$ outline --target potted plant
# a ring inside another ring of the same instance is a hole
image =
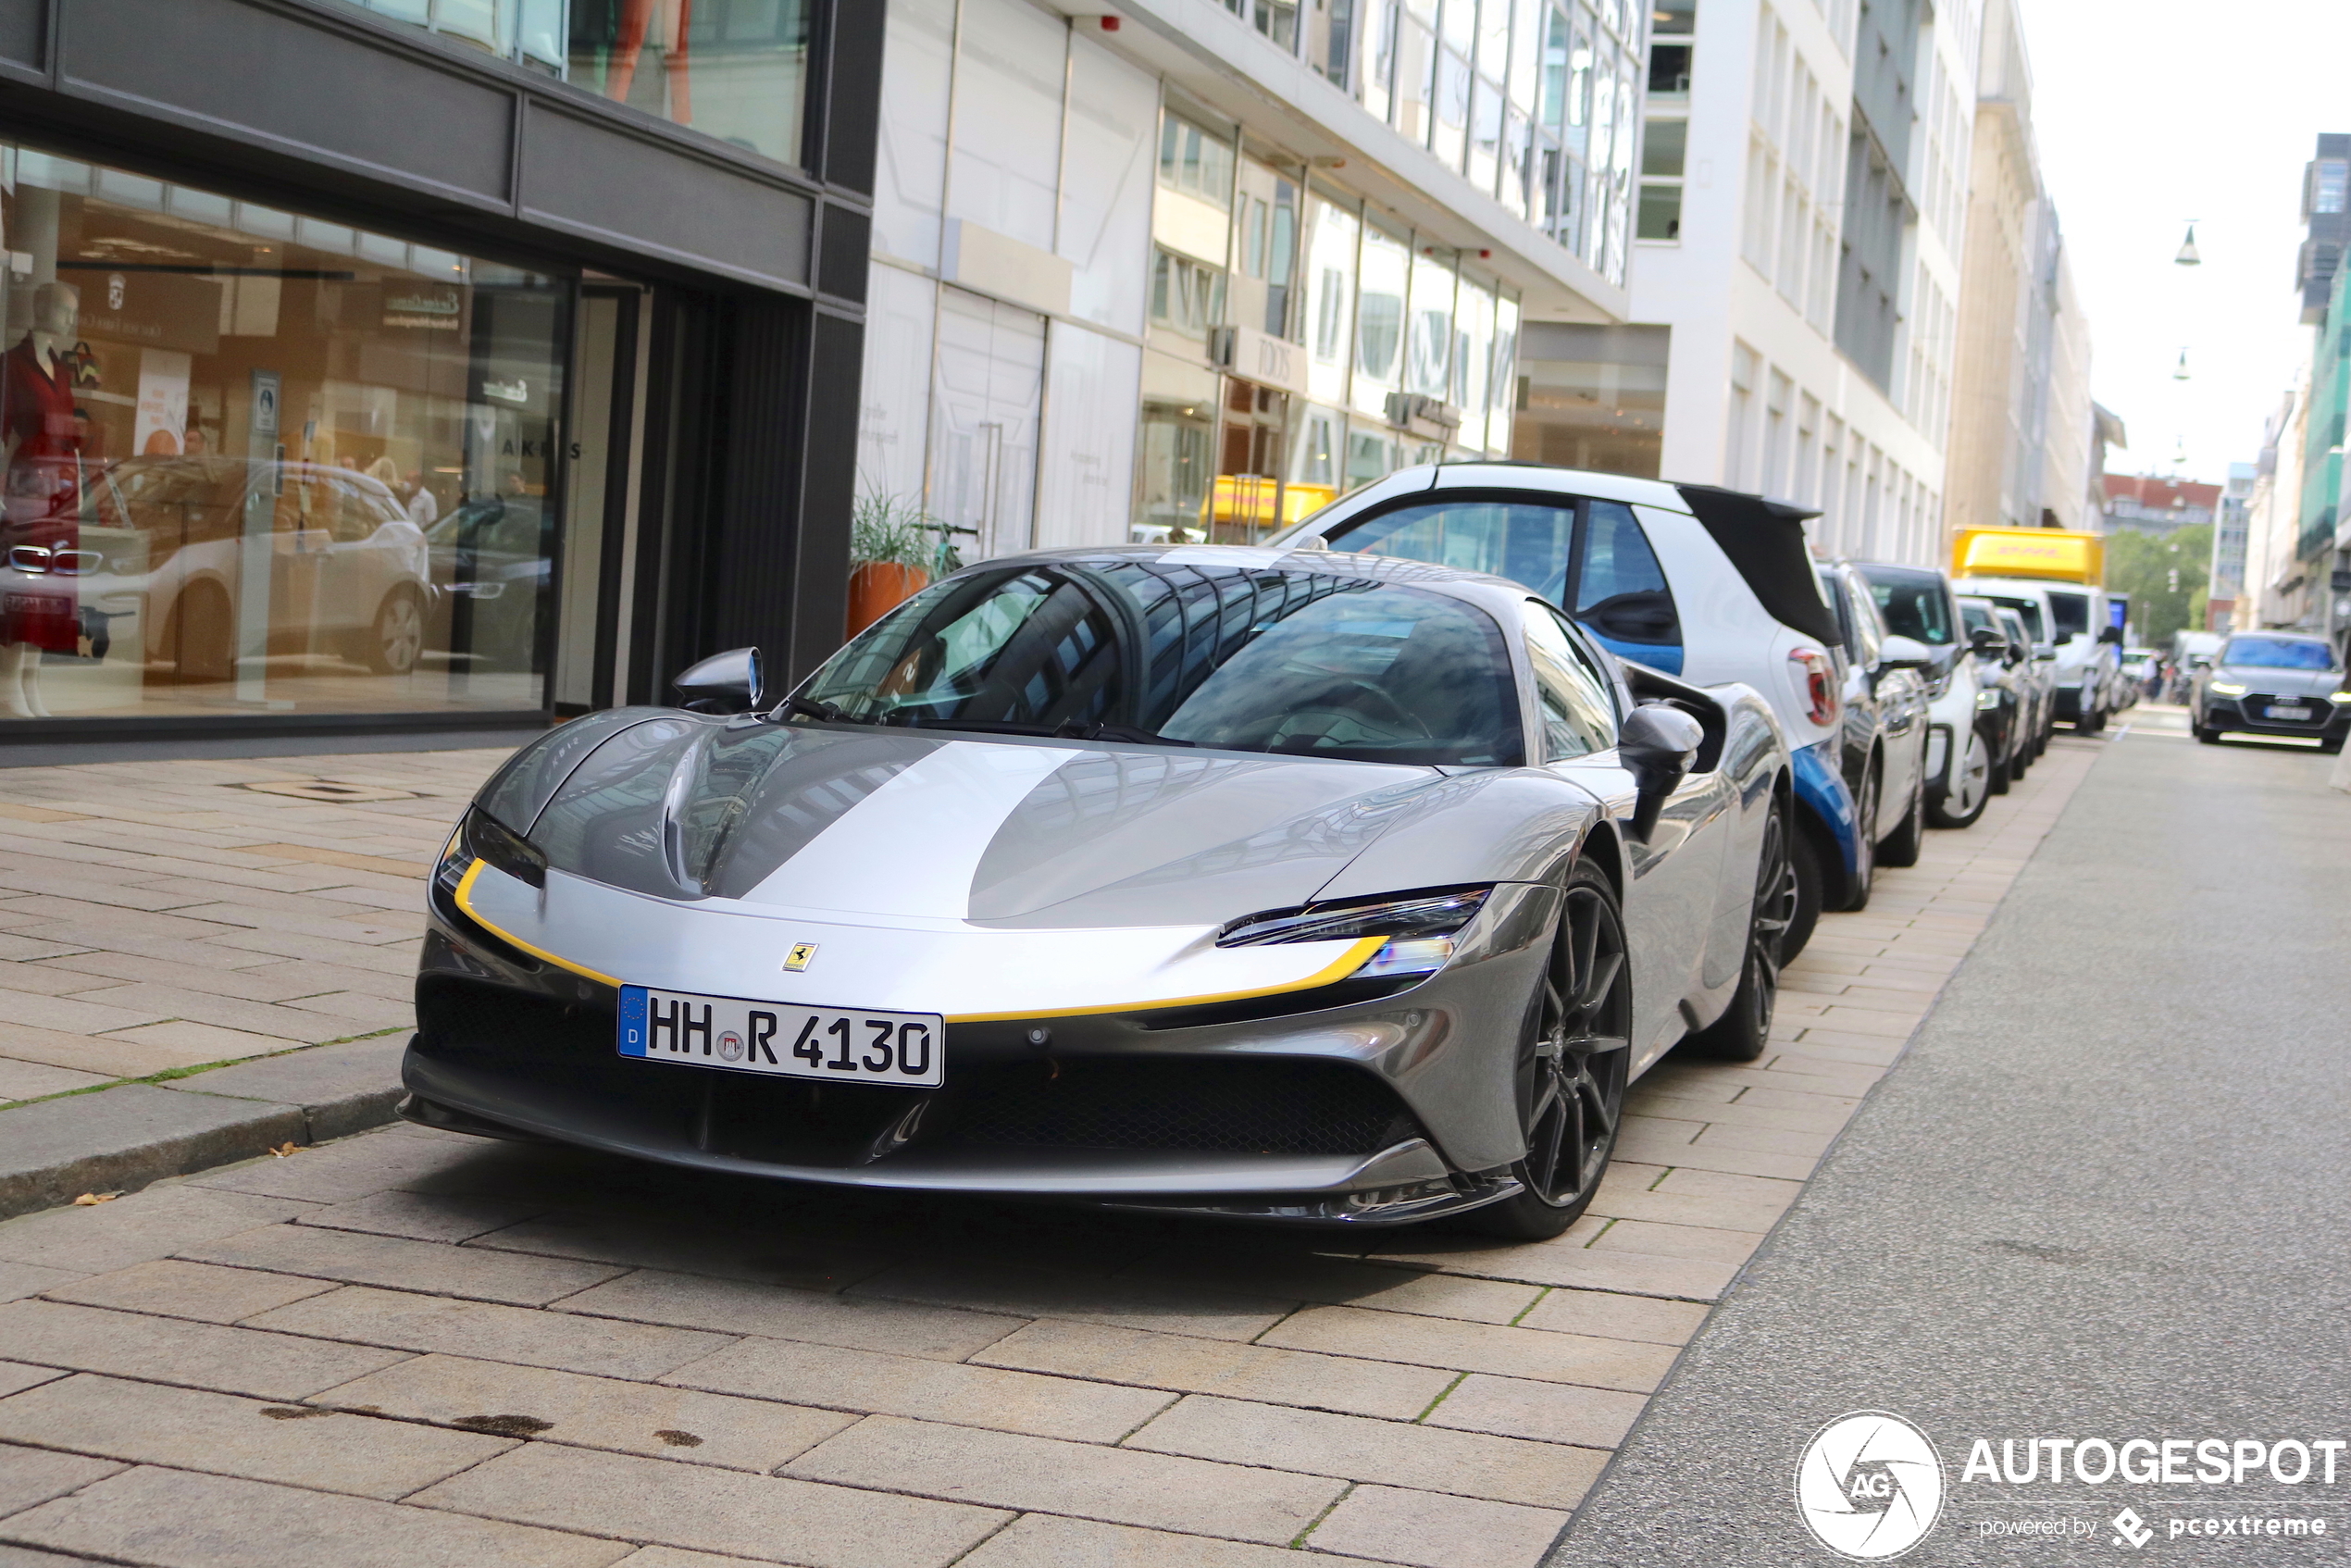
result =
[[[916,502],[904,497],[870,492],[858,499],[852,516],[847,633],[853,637],[927,585],[938,553],[934,536],[939,529]]]

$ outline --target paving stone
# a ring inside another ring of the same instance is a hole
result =
[[[427,1354],[322,1393],[314,1402],[339,1409],[379,1410],[384,1413],[555,1442],[765,1474],[850,1425],[854,1416],[763,1398],[753,1399],[442,1354]]]
[[[851,1296],[877,1296],[1009,1313],[1030,1318],[1051,1317],[1247,1341],[1282,1319],[1290,1303],[1273,1298],[1171,1283],[1105,1279],[1059,1271],[927,1262],[899,1264],[851,1288]]]
[[[1192,1395],[1132,1436],[1126,1447],[1228,1462],[1295,1470],[1366,1483],[1408,1476],[1424,1489],[1541,1507],[1574,1508],[1598,1476],[1605,1457],[1594,1450],[1362,1417],[1294,1409]]]
[[[1643,1392],[1651,1391],[1675,1358],[1672,1348],[1570,1333],[1418,1318],[1343,1307],[1322,1307],[1304,1310],[1265,1338],[1265,1342],[1298,1349]]]
[[[1535,1568],[1569,1516],[1558,1512],[1386,1487],[1359,1486],[1313,1532],[1306,1544],[1322,1551],[1380,1558],[1422,1568]]]
[[[1533,1288],[1503,1282],[1317,1256],[1187,1249],[1151,1257],[1122,1272],[1118,1277],[1148,1280],[1155,1284],[1207,1284],[1250,1295],[1337,1304],[1353,1304],[1426,1315],[1507,1324],[1526,1309],[1539,1291]]]
[[[136,1077],[201,1064],[204,1059],[193,1052],[141,1044],[135,1041],[38,1027],[0,1019],[0,1058],[98,1074],[110,1077]]]
[[[117,1031],[106,1037],[113,1041],[131,1042],[173,1050],[189,1058],[192,1065],[243,1061],[298,1049],[310,1041],[297,1027],[301,1020],[290,1019],[287,1027],[267,1033],[239,1029],[187,1018],[175,1018]]]
[[[1659,1181],[1655,1188],[1659,1193],[1682,1194],[1697,1197],[1716,1197],[1775,1203],[1783,1207],[1793,1201],[1803,1187],[1800,1182],[1683,1167],[1673,1170]]]
[[[175,1182],[157,1185],[110,1201],[89,1206],[64,1206],[0,1223],[0,1258],[84,1274],[106,1272],[168,1255],[180,1246],[270,1226],[309,1207],[300,1202],[215,1191]]]
[[[726,1336],[671,1326],[525,1310],[511,1305],[355,1286],[259,1313],[248,1326],[342,1341],[444,1353],[645,1380],[718,1350],[731,1341]]]
[[[1424,1425],[1599,1449],[1616,1448],[1647,1402],[1647,1395],[1476,1374],[1462,1379],[1424,1419]]]
[[[1675,1193],[1634,1191],[1611,1193],[1603,1187],[1587,1213],[1624,1220],[1642,1220],[1670,1225],[1744,1231],[1759,1236],[1768,1232],[1785,1213],[1785,1205],[1741,1201],[1726,1199],[1691,1197]]]
[[[765,1232],[748,1235],[741,1226],[716,1227],[682,1226],[667,1215],[572,1212],[530,1218],[473,1238],[474,1246],[830,1291],[869,1276],[887,1264],[894,1254],[873,1250],[827,1244],[805,1245]]]
[[[1453,1380],[1448,1371],[1094,1325],[1045,1321],[1025,1327],[973,1358],[986,1363],[1144,1387],[1410,1420],[1427,1408]]]
[[[319,1280],[160,1258],[52,1288],[44,1293],[53,1300],[224,1325],[339,1287]]]
[[[147,1316],[45,1300],[22,1300],[0,1306],[0,1339],[13,1358],[40,1364],[282,1400],[298,1400],[406,1358],[400,1351],[340,1344],[243,1327]]]
[[[1023,1515],[963,1560],[957,1568],[1302,1568],[1299,1556],[1283,1549],[1034,1513]]]
[[[235,1396],[82,1374],[0,1400],[0,1437],[111,1458],[392,1500],[479,1462],[514,1445],[512,1439],[254,1400]]]
[[[248,1063],[171,1081],[170,1088],[185,1091],[255,1099],[301,1106],[307,1121],[301,1142],[318,1143],[391,1121],[397,1100],[404,1093],[399,1077],[405,1036],[348,1041]]]
[[[0,1398],[68,1375],[61,1369],[0,1360]]]
[[[429,1241],[457,1243],[512,1225],[520,1217],[537,1213],[544,1206],[538,1201],[486,1196],[425,1195],[395,1188],[322,1208],[301,1217],[303,1224]]]
[[[140,1466],[7,1520],[7,1534],[33,1545],[166,1568],[604,1568],[630,1552],[628,1545],[338,1495],[169,1469]]]
[[[1168,1393],[996,1368],[766,1338],[746,1339],[664,1375],[664,1382],[867,1413],[887,1413],[1083,1441],[1114,1443],[1173,1402]]]
[[[1701,1227],[1696,1226],[1619,1218],[1592,1243],[1593,1250],[1638,1253],[1656,1257],[1694,1259],[1733,1264],[1743,1263],[1760,1242],[1760,1233]]]
[[[523,1305],[541,1305],[616,1276],[621,1271],[611,1266],[502,1253],[305,1226],[282,1225],[254,1229],[234,1237],[180,1250],[180,1255],[193,1260],[395,1288],[427,1285],[437,1293]]]
[[[28,1213],[67,1203],[82,1192],[143,1187],[161,1178],[256,1154],[304,1133],[304,1122],[298,1108],[258,1101],[176,1093],[148,1085],[132,1084],[0,1110],[0,1215]]]
[[[73,1491],[125,1468],[116,1462],[29,1447],[0,1445],[0,1517],[10,1515]],[[0,1410],[5,1410],[6,1401],[0,1399]]]
[[[469,1138],[419,1138],[403,1124],[304,1152],[289,1160],[264,1160],[211,1171],[189,1178],[190,1185],[303,1200],[310,1203],[329,1204],[350,1201],[396,1188],[409,1188],[432,1176],[455,1175],[461,1181],[477,1167],[488,1173],[511,1164],[520,1151],[515,1146]]]
[[[616,1568],[767,1568],[765,1564],[752,1559],[711,1554],[666,1547],[644,1547],[623,1560]]]
[[[1685,1344],[1707,1317],[1707,1308],[1696,1303],[1594,1290],[1553,1288],[1520,1322],[1518,1326],[1675,1346]]]
[[[70,1283],[83,1276],[81,1272],[11,1262],[0,1258],[0,1302],[6,1302]]]
[[[559,1311],[839,1346],[961,1362],[1020,1326],[1020,1319],[886,1300],[863,1299],[643,1269],[561,1301]]]
[[[61,1067],[0,1057],[0,1101],[30,1100],[112,1082],[117,1075]]]
[[[791,1462],[785,1474],[815,1479],[1213,1536],[1283,1544],[1303,1532],[1344,1489],[1338,1481],[1171,1456],[877,1416],[860,1423]]]
[[[783,1559],[813,1568],[941,1568],[1002,1524],[1005,1512],[964,1504],[820,1485],[801,1479],[740,1475],[711,1468],[541,1444],[529,1444],[408,1499],[410,1504],[709,1552]],[[969,1437],[968,1429],[940,1428]]]

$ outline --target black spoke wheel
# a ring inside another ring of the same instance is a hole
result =
[[[1562,1233],[1587,1208],[1608,1166],[1617,1138],[1629,1069],[1632,1012],[1629,956],[1615,892],[1597,871],[1580,865],[1568,880],[1557,926],[1520,1042],[1511,1086],[1526,1151],[1511,1170],[1524,1189],[1511,1198],[1473,1212],[1466,1221],[1481,1232],[1520,1239],[1544,1239]]]
[[[1797,894],[1785,807],[1775,803],[1766,822],[1760,852],[1749,932],[1738,987],[1723,1016],[1691,1037],[1690,1045],[1700,1054],[1723,1060],[1753,1061],[1764,1053],[1774,1014],[1786,936],[1797,914]]]

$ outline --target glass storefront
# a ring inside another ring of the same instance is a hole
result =
[[[558,472],[572,290],[565,280],[30,149],[0,146],[0,242],[7,341],[0,393],[6,521],[0,523],[0,718],[527,711],[543,709],[552,649]]]
[[[437,34],[567,81],[581,90],[788,164],[802,161],[811,9],[807,0],[349,0],[379,15],[429,29]]]

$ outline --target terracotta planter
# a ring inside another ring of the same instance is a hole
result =
[[[852,638],[927,585],[930,575],[922,567],[893,563],[868,563],[853,568],[849,580],[847,634]]]

